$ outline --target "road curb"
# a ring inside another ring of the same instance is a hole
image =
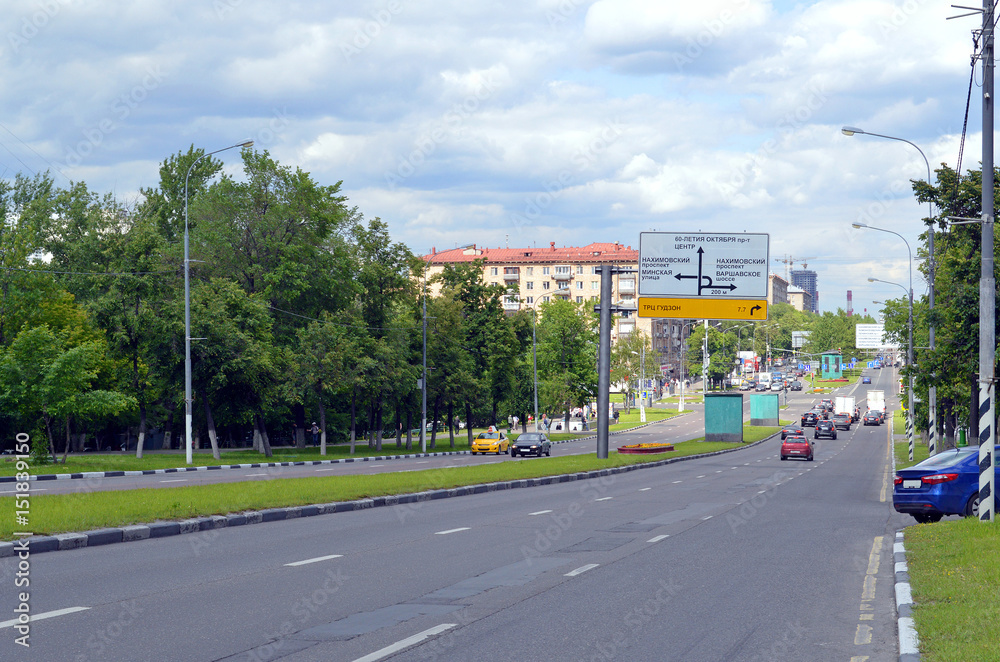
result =
[[[599,478],[686,461],[736,452],[767,442],[781,433],[776,433],[764,439],[738,447],[702,454],[663,459],[658,461],[577,473],[496,482],[394,495],[390,495],[347,501],[269,509],[224,515],[204,516],[178,521],[167,521],[45,536],[31,536],[15,542],[0,542],[0,558],[14,556],[27,545],[29,554],[57,551],[208,531],[223,528],[380,507],[413,504],[440,499],[458,497],[502,490],[532,487]]]
[[[903,531],[897,531],[893,545],[894,571],[895,576],[894,589],[897,614],[897,628],[900,651],[899,662],[919,662],[921,658],[919,651],[919,640],[912,614],[913,602],[905,551]]]

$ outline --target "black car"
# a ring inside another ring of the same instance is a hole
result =
[[[850,430],[852,419],[851,415],[846,413],[839,413],[833,415],[832,419],[831,419],[836,429],[846,430]]]
[[[832,439],[837,439],[837,429],[832,420],[819,420],[815,426],[814,435],[814,439],[817,439],[821,437],[828,437]]]
[[[812,411],[808,411],[802,414],[800,422],[802,427],[815,427],[819,418],[816,412]]]
[[[801,391],[803,387],[801,382],[796,380],[797,381],[792,381],[790,385],[790,390],[795,391]]]
[[[862,421],[864,426],[873,425],[879,426],[882,422],[882,419],[880,415],[877,411],[873,410],[868,410],[865,414]]]
[[[514,457],[531,454],[539,457],[543,455],[551,456],[551,442],[544,434],[535,432],[528,432],[520,435],[515,442],[511,443],[510,448],[510,455]]]
[[[793,436],[805,436],[804,430],[802,426],[788,425],[782,429],[781,434],[781,439],[784,440],[788,437]]]

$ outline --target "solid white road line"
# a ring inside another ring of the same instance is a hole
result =
[[[435,535],[445,535],[457,532],[465,531],[466,530],[470,530],[471,527],[462,527],[458,528],[436,532]]]
[[[647,541],[649,543],[655,543],[660,541],[669,537],[669,535],[665,534],[661,535],[659,535],[652,538]]]
[[[323,472],[334,471],[338,469],[338,467],[331,467],[329,468],[324,468],[314,470],[317,472]]]
[[[564,576],[571,577],[577,576],[594,568],[598,567],[599,564],[587,564],[571,571],[565,574]]]
[[[40,614],[31,614],[30,619],[31,622],[47,619],[59,616],[82,611],[89,610],[91,607],[71,607],[49,612],[45,612]],[[19,622],[16,619],[0,622],[0,629],[11,627]]]
[[[268,476],[267,475],[269,474],[265,473],[257,473],[253,474],[246,474],[245,477]]]
[[[451,623],[445,623],[431,628],[383,648],[379,650],[357,659],[353,662],[375,662],[395,653],[421,642],[429,637],[439,634],[458,625]]]
[[[284,565],[288,567],[295,567],[328,560],[338,558],[340,558],[344,555],[334,554],[304,560],[285,564]]]
[[[550,513],[554,511],[550,510],[540,510],[542,511],[538,511],[530,513],[529,512],[529,516],[535,516]]]
[[[4,491],[0,491],[0,494],[17,493],[24,493],[19,490],[6,490]],[[32,488],[26,491],[30,492],[34,492],[47,491],[47,488]]]
[[[159,482],[163,483],[182,482],[187,482],[187,479],[171,479],[169,480],[160,480]]]

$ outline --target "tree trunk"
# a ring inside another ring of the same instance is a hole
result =
[[[71,435],[70,424],[70,418],[67,414],[65,421],[66,443],[62,460],[62,462],[65,466],[70,446]]]
[[[356,432],[356,390],[352,389],[350,413],[350,453],[351,455],[355,454]]]
[[[370,404],[368,415],[368,429],[367,440],[369,449],[375,449],[375,429],[374,429],[376,421],[376,399],[373,399]]]
[[[139,422],[139,430],[136,451],[136,459],[142,459],[147,426],[147,416],[146,407],[144,402],[139,402],[139,413],[140,417]]]
[[[174,410],[172,409],[168,411],[165,425],[165,429],[163,443],[163,448],[168,450],[172,448],[172,429],[174,417]]]
[[[263,453],[262,448],[263,446],[260,431],[257,426],[256,417],[255,418],[253,433],[253,451],[259,453]]]
[[[378,396],[376,399],[376,431],[375,435],[376,439],[375,448],[378,452],[382,450],[383,429],[382,431],[383,423],[383,414],[382,397]]]
[[[491,410],[491,415],[490,424],[495,426],[497,424],[498,416],[498,406],[495,398]],[[468,429],[471,429],[471,420],[466,421]]]
[[[412,450],[412,410],[407,406],[406,413],[406,450]]]
[[[453,451],[455,447],[454,422],[454,406],[453,401],[449,401],[447,406],[448,416],[448,424],[450,447]]]
[[[436,445],[436,422],[438,419],[439,410],[441,399],[439,395],[434,401],[431,424],[431,433],[430,442],[427,448],[434,449]]]
[[[48,441],[48,455],[54,463],[57,461],[55,453],[52,430],[51,427],[51,418],[46,414],[44,418]]]
[[[216,460],[220,460],[220,455],[217,438],[217,433],[208,398],[203,396],[203,399],[209,436],[213,457]]]
[[[274,455],[271,447],[263,418],[260,414],[256,414],[255,416],[260,434],[261,443],[265,457],[270,458]]]
[[[473,427],[471,421],[472,410],[471,409],[471,403],[466,399],[465,406],[466,427],[467,439],[468,443],[471,449],[473,441]]]
[[[325,408],[321,398],[318,404],[319,408],[320,422],[320,455],[324,457],[327,453],[327,444],[326,421]]]
[[[396,440],[396,448],[401,450],[402,446],[401,436],[402,432],[401,407],[401,403],[398,397],[396,401],[395,414]]]
[[[295,445],[297,449],[304,449],[306,445],[305,436],[305,409],[304,405],[298,403],[293,406],[293,413],[295,420]]]

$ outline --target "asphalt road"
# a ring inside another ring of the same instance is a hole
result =
[[[727,454],[591,480],[309,518],[36,556],[30,559],[30,606],[34,619],[28,650],[13,643],[18,632],[0,622],[0,660],[365,660],[705,660],[887,661],[896,659],[892,550],[893,532],[911,522],[892,511],[888,427],[854,427],[836,439],[816,441],[816,462],[779,461],[777,440]],[[0,620],[14,617],[16,559],[0,562]],[[888,371],[872,387],[892,392]]]

